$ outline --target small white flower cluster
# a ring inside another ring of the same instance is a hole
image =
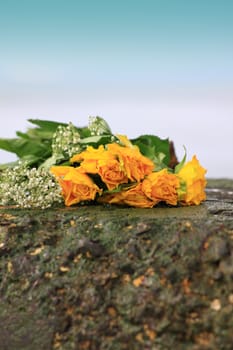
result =
[[[26,163],[19,162],[19,164],[13,168],[8,168],[0,173],[0,205],[14,204],[18,207],[25,208],[39,208],[43,209],[51,207],[54,203],[58,203],[62,202],[61,188],[53,176],[49,171],[42,168],[40,169],[33,168],[31,169],[27,167]]]
[[[80,141],[80,135],[79,133],[72,123],[70,123],[66,126],[59,125],[55,133],[54,134],[52,144],[52,151],[54,155],[63,155],[66,159],[66,157],[70,158],[71,157],[75,154],[80,152],[81,151],[81,147],[79,143]]]
[[[88,128],[90,131],[92,136],[100,136],[104,134],[111,134],[111,130],[106,121],[99,117],[98,116],[94,117],[90,116],[89,119]]]

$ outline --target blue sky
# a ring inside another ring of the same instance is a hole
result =
[[[190,158],[196,152],[203,165],[208,168],[210,176],[222,176],[233,177],[233,166],[229,161],[229,153],[233,147],[232,134],[233,126],[233,1],[227,0],[140,0],[97,1],[85,0],[9,0],[0,3],[0,115],[5,127],[0,129],[0,137],[13,137],[16,130],[24,130],[28,125],[27,118],[38,118],[68,121],[81,125],[87,124],[89,115],[102,115],[112,127],[113,131],[125,133],[132,137],[145,133],[151,133],[174,140],[179,156],[183,151],[183,143],[188,148]],[[12,158],[8,153],[0,152],[0,163]],[[216,155],[219,161],[216,166]]]

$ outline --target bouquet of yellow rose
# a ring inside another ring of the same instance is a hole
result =
[[[99,117],[91,118],[88,127],[78,128],[71,124],[64,124],[39,120],[33,121],[40,128],[28,130],[27,137],[21,133],[16,134],[22,139],[0,140],[0,148],[13,151],[20,157],[20,163],[11,165],[4,165],[0,178],[0,201],[3,205],[10,201],[21,207],[40,207],[45,208],[62,201],[68,206],[81,203],[88,203],[92,202],[125,205],[143,208],[152,208],[161,202],[171,206],[182,205],[197,205],[206,199],[205,190],[206,182],[205,175],[206,171],[200,164],[195,155],[190,162],[186,162],[186,153],[181,163],[176,162],[175,152],[171,152],[171,143],[168,139],[163,140],[153,135],[144,135],[130,141],[126,136],[113,134],[105,120]],[[46,154],[38,152],[46,143]],[[37,144],[30,148],[30,142],[36,140]]]
[[[90,146],[84,151],[75,155],[70,160],[71,166],[55,166],[51,167],[51,171],[56,177],[62,189],[62,193],[67,206],[85,201],[91,201],[96,200],[101,203],[105,203],[124,204],[135,207],[150,208],[161,202],[171,205],[177,205],[178,202],[184,205],[198,204],[205,199],[205,194],[204,189],[206,182],[204,177],[205,172],[194,155],[192,161],[187,163],[176,173],[169,172],[168,167],[158,171],[154,171],[154,163],[148,158],[141,154],[138,147],[132,145],[128,140],[126,145],[122,145],[118,143],[107,144],[105,147],[101,145],[96,149]]]

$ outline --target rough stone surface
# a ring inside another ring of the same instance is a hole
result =
[[[198,207],[175,208],[161,207],[150,209],[119,208],[111,206],[89,206],[43,210],[21,210],[13,208],[0,208],[0,350],[98,349],[105,350],[137,349],[160,350],[172,349],[209,350],[213,349],[232,350],[233,339],[233,180],[208,180],[207,201]]]

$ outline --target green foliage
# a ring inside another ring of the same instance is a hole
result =
[[[29,165],[33,165],[35,166],[39,164],[39,163],[43,161],[51,155],[51,143],[49,140],[35,139],[23,137],[20,136],[18,139],[14,138],[15,139],[0,139],[0,148],[4,150],[9,152],[14,153],[23,161],[27,160]]]
[[[27,161],[28,165],[37,167],[52,155],[52,147],[51,149],[53,135],[57,127],[60,123],[42,120],[34,119],[29,119],[28,121],[37,126],[29,129],[24,133],[17,130],[16,134],[19,138],[5,139],[0,139],[0,149],[13,153],[15,153],[18,158],[23,161]],[[2,168],[6,167],[3,164],[1,167]],[[12,163],[13,165],[16,163]]]
[[[100,145],[104,145],[110,143],[111,143],[116,140],[113,136],[114,135],[108,134],[109,135],[105,134],[107,135],[93,136],[87,137],[83,139],[80,140],[80,144],[86,147],[87,146],[92,146],[95,148],[96,148]]]
[[[169,140],[167,139],[162,139],[157,136],[151,135],[142,135],[135,139],[131,140],[132,143],[138,146],[142,154],[150,159],[154,162],[155,166],[155,170],[159,170],[163,168],[168,167],[170,160],[170,155]]]
[[[48,168],[55,164],[62,164],[68,161],[72,154],[80,152],[90,145],[96,148],[100,145],[103,145],[117,141],[117,137],[113,135],[109,126],[102,117],[89,117],[89,125],[85,127],[77,127],[70,123],[69,124],[52,121],[36,119],[31,119],[27,120],[35,127],[30,127],[26,132],[16,131],[17,138],[7,139],[0,139],[0,149],[13,153],[22,161],[26,161],[30,167],[44,167]],[[170,159],[169,139],[161,139],[153,135],[143,135],[131,141],[133,144],[138,146],[142,154],[149,158],[154,162],[156,171],[168,166]],[[14,166],[16,162],[7,164],[10,166]],[[7,165],[3,164],[0,169],[4,169]]]
[[[69,125],[65,123],[36,119],[30,119],[27,121],[36,126],[32,128],[28,128],[27,132],[23,132],[19,131],[16,132],[17,138],[6,139],[2,138],[0,140],[0,149],[13,153],[22,161],[26,161],[29,166],[39,167],[41,165],[48,159],[52,156],[52,144],[54,135],[56,131],[59,126],[67,127]],[[81,137],[88,137],[91,135],[90,130],[86,127],[82,128],[78,128],[74,128],[79,132]],[[5,164],[1,164],[0,169],[4,169],[8,166],[10,167],[14,166],[16,162]],[[57,156],[58,160],[62,157]]]
[[[182,168],[184,165],[185,164],[187,155],[186,149],[184,146],[184,149],[185,153],[183,158],[179,164],[178,163],[174,170],[175,173],[179,173],[179,172]]]

